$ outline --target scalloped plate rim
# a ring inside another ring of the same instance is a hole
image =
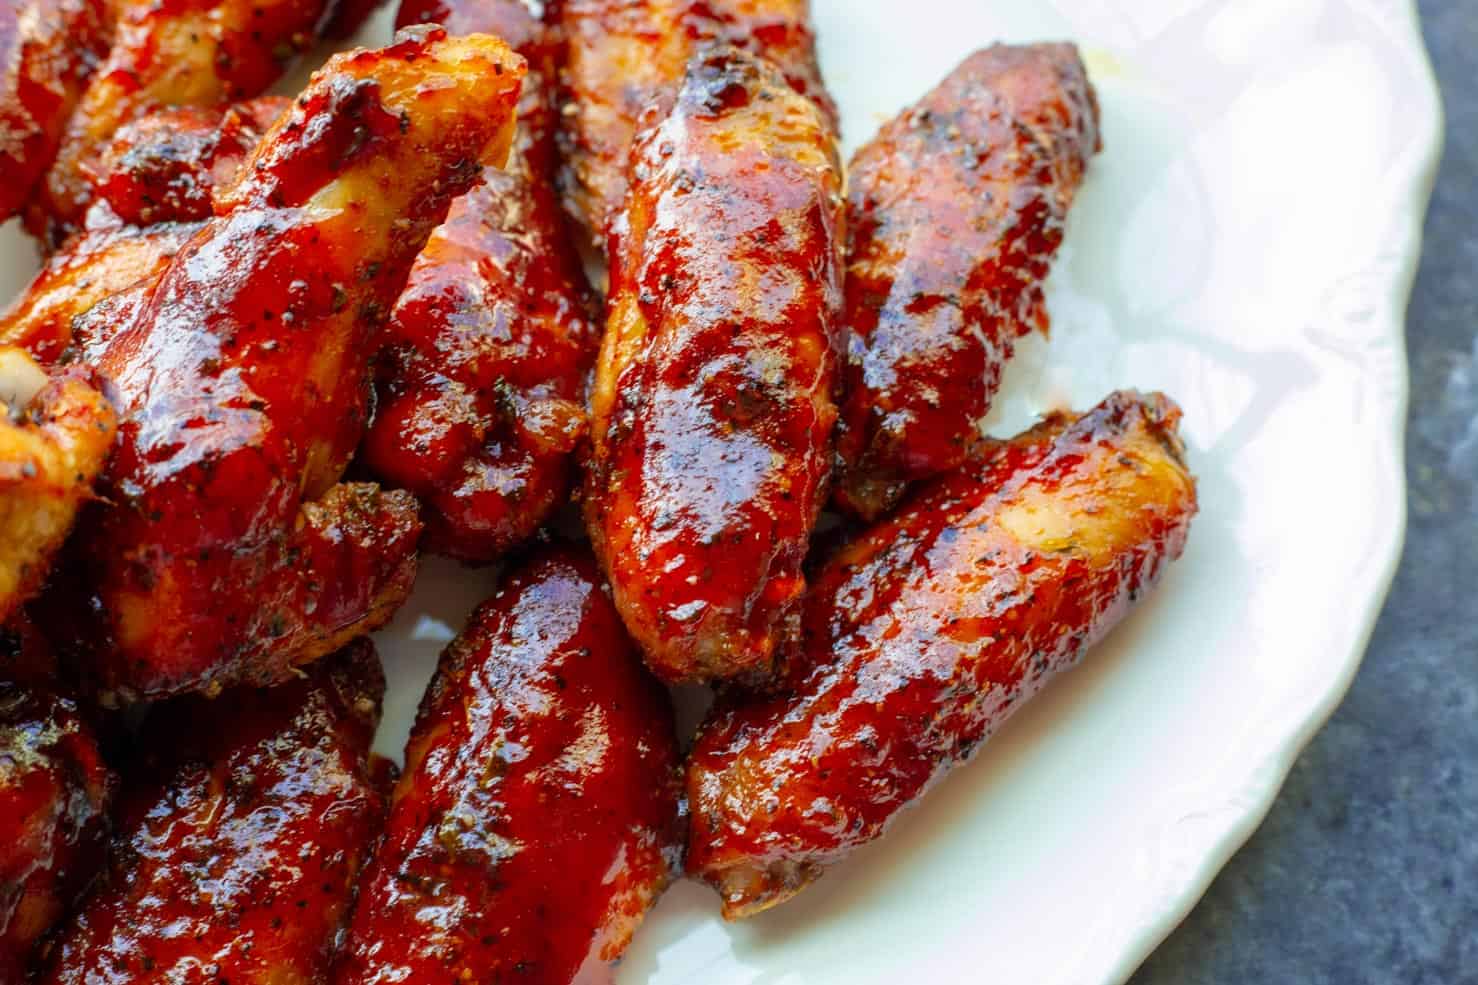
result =
[[[1441,92],[1421,31],[1420,14],[1415,0],[1399,0],[1408,18],[1406,44],[1410,46],[1423,73],[1425,146],[1403,173],[1390,179],[1393,185],[1405,184],[1406,221],[1402,243],[1393,251],[1402,261],[1388,285],[1383,322],[1395,356],[1394,400],[1387,417],[1382,449],[1392,468],[1382,475],[1388,486],[1380,500],[1389,504],[1390,532],[1378,551],[1379,562],[1368,579],[1368,594],[1348,654],[1326,690],[1311,697],[1302,715],[1288,716],[1289,734],[1274,756],[1256,772],[1256,783],[1231,791],[1221,804],[1208,807],[1228,818],[1197,866],[1184,874],[1179,891],[1163,896],[1156,913],[1148,918],[1099,980],[1107,985],[1126,982],[1198,905],[1218,874],[1255,833],[1267,817],[1298,758],[1336,712],[1356,679],[1401,561],[1408,523],[1405,443],[1410,393],[1405,321],[1422,253],[1424,223],[1444,146],[1445,120]],[[1240,802],[1247,806],[1239,811],[1224,806]]]

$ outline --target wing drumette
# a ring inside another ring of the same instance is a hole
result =
[[[992,449],[983,461],[924,487],[892,518],[847,545],[820,573],[806,601],[803,640],[786,665],[783,696],[719,710],[702,729],[689,761],[687,788],[692,814],[687,870],[719,889],[727,917],[745,916],[787,900],[856,847],[882,835],[893,818],[974,751],[1014,711],[1118,623],[1182,549],[1197,502],[1176,432],[1180,411],[1164,397],[1119,393],[1077,420],[1057,414],[1032,431]]]
[[[619,609],[655,672],[669,683],[768,673],[778,643],[790,634],[804,582],[801,566],[826,488],[830,466],[836,355],[833,336],[840,300],[841,177],[830,127],[812,102],[790,88],[775,67],[738,49],[719,47],[696,57],[670,117],[643,136],[633,153],[633,181],[626,210],[613,226],[610,314],[592,399],[593,449],[585,501],[589,531],[610,576]]]
[[[330,5],[329,0],[116,0],[116,37],[103,64],[90,81],[66,130],[55,162],[42,185],[41,201],[27,213],[31,230],[57,244],[79,225],[91,197],[86,171],[119,128],[145,114],[165,107],[186,106],[210,107],[255,97],[277,80],[296,55],[310,47]]]
[[[136,985],[174,983],[257,985],[323,981],[353,894],[359,868],[383,821],[384,800],[368,755],[378,721],[385,682],[372,646],[364,640],[315,666],[300,679],[266,692],[240,688],[216,702],[193,696],[156,710],[146,723],[139,759],[120,800],[109,870],[56,937],[38,980],[51,985]]]
[[[675,97],[691,56],[714,42],[739,46],[764,57],[778,66],[793,87],[816,103],[829,127],[836,129],[836,111],[824,87],[817,62],[808,0],[710,0],[701,4],[686,0],[557,0],[553,11],[570,44],[565,77],[567,102],[562,129],[567,161],[564,183],[568,206],[597,242],[602,241],[608,220],[620,209],[625,196],[628,159],[644,113],[664,115]]]
[[[111,407],[90,384],[90,373],[70,369],[51,381],[21,349],[0,346],[0,626],[43,583],[52,558],[69,533],[82,503],[90,496],[92,482],[103,467],[114,438],[115,416]]]
[[[368,385],[368,364],[385,312],[450,199],[467,188],[485,154],[507,151],[523,61],[494,38],[448,38],[437,29],[406,32],[390,47],[335,56],[258,147],[237,184],[216,194],[218,215],[176,257],[142,304],[141,313],[99,349],[95,364],[110,382],[120,410],[120,439],[102,486],[110,504],[91,511],[86,530],[87,556],[78,558],[89,617],[74,648],[104,698],[126,699],[205,689],[237,681],[266,684],[375,625],[407,589],[414,560],[415,503],[407,493],[330,493],[362,433]],[[351,522],[358,531],[383,533],[359,544],[359,553],[343,553],[336,571],[313,570],[302,558],[328,535],[327,545],[352,552],[356,539],[339,537],[323,525]],[[363,612],[338,603],[362,598]]]
[[[107,0],[12,0],[0,6],[0,134],[0,220],[8,219],[24,206],[55,156],[67,121],[87,85],[87,81],[108,49],[110,29]]]
[[[976,442],[1016,338],[1048,323],[1041,283],[1063,236],[1063,222],[1099,139],[1097,101],[1074,46],[1060,45],[996,46],[973,55],[919,103],[896,118],[854,156],[849,172],[846,390],[838,442],[844,464],[836,499],[850,512],[872,520],[898,502],[908,482],[960,467]]]
[[[109,806],[116,781],[101,756],[95,735],[78,706],[50,677],[48,657],[31,627],[20,618],[0,630],[0,982],[22,983],[35,943],[52,927],[104,863]]]
[[[454,34],[483,31],[506,38],[531,64],[519,112],[520,132],[506,169],[487,168],[478,186],[457,201],[421,253],[389,321],[375,417],[363,447],[364,460],[376,475],[419,496],[430,548],[471,561],[490,561],[535,532],[569,498],[575,445],[584,432],[583,389],[598,346],[595,306],[551,182],[555,163],[553,102],[549,91],[556,68],[556,45],[520,0],[412,0],[400,8],[401,23],[440,18]]]
[[[407,745],[406,770],[394,794],[384,839],[365,874],[345,950],[333,979],[343,985],[377,982],[527,982],[533,985],[568,985],[581,967],[618,958],[642,916],[671,879],[681,842],[678,818],[678,757],[668,696],[644,671],[607,596],[594,561],[566,549],[545,553],[515,571],[444,653]]]

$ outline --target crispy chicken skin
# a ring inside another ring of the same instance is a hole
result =
[[[633,181],[627,208],[612,227],[609,318],[592,397],[593,444],[585,500],[589,532],[609,575],[620,612],[656,674],[670,683],[768,673],[777,645],[792,632],[804,583],[801,567],[830,475],[837,355],[833,336],[840,305],[841,177],[830,127],[812,102],[793,91],[771,65],[738,49],[718,46],[695,58],[671,116],[641,138],[633,153]]]
[[[441,18],[453,34],[483,31],[505,37],[530,63],[519,114],[520,132],[506,169],[486,168],[480,184],[456,202],[417,260],[389,322],[378,387],[377,411],[363,446],[363,460],[378,477],[421,498],[429,548],[473,562],[490,561],[533,534],[568,499],[575,471],[574,448],[585,431],[584,388],[600,342],[595,304],[551,183],[556,161],[553,106],[549,88],[555,68],[556,47],[520,0],[413,0],[399,8],[402,23]]]
[[[69,533],[83,502],[90,497],[92,482],[103,467],[114,438],[116,418],[111,407],[92,385],[91,373],[80,369],[69,370],[48,381],[40,367],[18,348],[0,346],[0,625],[4,624],[22,602],[41,587],[53,557]]]
[[[116,780],[103,760],[96,737],[79,706],[50,678],[31,626],[20,620],[0,629],[0,983],[23,982],[34,944],[49,930],[104,863],[109,808]]]
[[[995,46],[974,54],[915,106],[903,112],[855,155],[849,170],[846,393],[837,443],[844,465],[835,496],[841,508],[870,521],[897,503],[909,482],[960,467],[975,444],[1017,337],[1048,324],[1041,283],[1063,237],[1064,220],[1099,140],[1097,101],[1075,47],[1064,43],[1027,46]]]
[[[76,339],[74,322],[100,302],[140,282],[155,283],[174,256],[202,226],[199,222],[160,223],[146,228],[118,225],[79,232],[50,257],[41,270],[0,319],[0,344],[19,346],[44,365],[53,365],[65,355]]]
[[[1181,551],[1196,507],[1195,486],[1182,461],[1178,408],[1163,396],[1119,392],[1077,420],[1055,414],[1032,431],[990,449],[983,460],[925,486],[894,516],[853,541],[825,566],[807,598],[802,641],[790,656],[776,697],[720,708],[703,727],[689,760],[687,791],[692,810],[687,870],[720,890],[727,918],[745,917],[790,898],[856,847],[882,835],[894,817],[972,753],[1014,711],[1117,624]]]
[[[562,132],[566,163],[562,179],[568,207],[597,242],[602,241],[608,220],[621,208],[626,192],[628,156],[646,113],[660,120],[671,105],[691,56],[712,43],[732,44],[763,56],[778,66],[793,87],[816,103],[829,127],[836,129],[836,111],[820,77],[808,0],[553,0],[552,15],[568,37],[569,53],[564,76],[565,105]]]
[[[83,593],[70,647],[105,701],[131,700],[243,682],[267,684],[290,676],[294,665],[320,656],[346,637],[369,630],[394,607],[386,592],[407,584],[406,493],[385,494],[361,529],[385,532],[358,545],[371,555],[336,570],[385,572],[386,585],[334,584],[302,560],[318,529],[311,503],[333,512],[331,492],[363,432],[371,355],[388,305],[403,285],[407,269],[453,197],[467,189],[484,154],[507,153],[523,60],[486,35],[449,40],[439,29],[420,29],[384,49],[335,55],[263,141],[237,184],[217,192],[217,216],[181,250],[130,322],[101,346],[94,359],[120,409],[120,438],[101,488],[108,502],[89,511],[78,569]],[[358,616],[333,602],[351,596],[378,600]]]
[[[105,61],[90,81],[66,129],[56,159],[43,184],[41,199],[27,214],[31,230],[57,244],[80,223],[91,195],[87,170],[120,127],[152,111],[171,106],[214,106],[256,97],[277,80],[296,55],[311,46],[331,4],[328,0],[113,0],[117,16],[116,37]]]
[[[232,184],[241,166],[273,124],[292,103],[286,97],[263,97],[228,106],[170,108],[149,114],[123,126],[84,170],[96,200],[93,207],[127,224],[143,226],[161,222],[202,221],[211,218],[213,190]],[[89,225],[96,225],[90,212]]]
[[[597,965],[618,958],[645,912],[671,880],[680,851],[678,754],[668,696],[646,673],[620,624],[593,560],[581,553],[559,548],[546,550],[517,568],[444,653],[407,745],[405,772],[394,794],[384,838],[366,871],[347,940],[333,979],[342,985],[385,985],[397,982],[526,982],[532,985],[568,985],[587,961]]]
[[[146,723],[140,753],[122,790],[108,870],[56,936],[38,981],[52,985],[296,985],[323,981],[354,892],[357,875],[383,820],[384,801],[368,756],[386,685],[372,646],[363,640],[312,667],[305,676],[270,691],[239,689],[214,702],[195,695],[155,710]]]
[[[107,0],[12,0],[0,6],[0,134],[0,220],[7,219],[21,209],[53,160],[68,119],[86,87],[87,80],[107,51],[110,29]]]

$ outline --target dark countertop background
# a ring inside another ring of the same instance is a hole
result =
[[[1265,823],[1219,876],[1200,905],[1132,980],[1132,985],[1470,985],[1478,984],[1478,337],[1478,1],[1418,0],[1426,39],[1443,91],[1448,126],[1444,157],[1425,230],[1423,258],[1407,321],[1413,395],[1407,432],[1409,525],[1403,561],[1357,681],[1340,709],[1299,760]]]

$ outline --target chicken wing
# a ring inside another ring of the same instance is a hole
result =
[[[20,652],[34,645],[27,625],[16,622],[0,631],[0,982],[21,983],[36,942],[55,924],[104,863],[109,808],[116,781],[103,759],[94,733],[75,701],[65,696],[35,663],[34,656]]]
[[[120,127],[149,112],[172,106],[212,106],[253,98],[278,79],[294,57],[311,46],[330,6],[330,0],[115,0],[116,37],[105,61],[91,79],[65,131],[56,159],[42,186],[40,199],[27,213],[28,224],[33,232],[56,245],[79,225],[91,196],[86,170]]]
[[[89,215],[89,227],[108,224],[109,217],[140,227],[162,222],[202,221],[211,218],[213,190],[231,185],[247,157],[292,102],[284,97],[263,97],[228,106],[184,107],[161,110],[124,125],[95,158],[82,165],[95,199],[92,209],[104,212],[101,223]]]
[[[401,23],[442,18],[452,33],[487,32],[506,38],[531,64],[519,113],[520,132],[506,169],[486,168],[480,184],[456,202],[417,260],[405,290],[390,317],[378,389],[377,410],[362,450],[364,461],[379,479],[414,492],[422,501],[429,548],[470,561],[490,561],[533,534],[568,499],[574,474],[574,449],[585,430],[584,385],[599,345],[595,305],[552,184],[555,161],[553,104],[548,88],[555,70],[556,47],[520,0],[411,0],[399,9]]]
[[[1064,220],[1099,140],[1097,100],[1073,45],[994,46],[970,57],[923,100],[896,118],[853,158],[849,171],[846,392],[837,443],[844,466],[835,497],[844,509],[871,521],[896,504],[909,482],[960,467],[979,435],[1016,337],[1048,325],[1041,283],[1062,239]]]
[[[561,133],[567,162],[563,182],[568,209],[585,225],[594,241],[601,244],[608,220],[620,209],[626,193],[628,156],[645,112],[660,120],[671,106],[691,56],[712,43],[732,44],[763,56],[780,68],[791,86],[817,104],[828,127],[836,129],[836,110],[821,80],[807,0],[555,0],[552,15],[568,37],[569,53],[564,78],[566,102]]]
[[[110,31],[107,0],[13,0],[0,6],[0,132],[5,136],[0,142],[0,222],[9,218],[24,206],[54,158],[67,121],[87,85],[87,80],[107,51]]]
[[[343,570],[386,572],[388,586],[334,585],[302,562],[316,523],[304,504],[321,503],[338,480],[363,431],[371,355],[384,316],[415,256],[455,195],[467,190],[485,154],[506,153],[524,65],[503,43],[483,35],[450,40],[438,28],[406,32],[388,48],[335,55],[263,141],[237,183],[216,193],[218,215],[180,251],[129,324],[103,344],[95,362],[116,393],[121,418],[119,443],[102,485],[109,504],[88,511],[85,555],[77,559],[86,619],[71,621],[71,646],[103,700],[132,700],[240,682],[264,684],[290,677],[294,664],[315,658],[394,608],[384,591],[405,583],[407,494],[386,494],[381,503],[387,516],[361,525],[389,536],[361,547],[375,554]],[[381,600],[357,617],[325,601],[357,595]]]
[[[379,716],[385,681],[371,645],[363,640],[285,686],[267,691],[240,689],[216,702],[193,696],[157,710],[146,723],[140,758],[120,798],[114,847],[106,873],[54,939],[38,981],[52,985],[218,985],[277,985],[323,981],[349,906],[360,867],[383,821],[384,800],[369,762],[369,749]]]
[[[0,346],[0,625],[4,624],[24,600],[41,587],[52,558],[69,534],[82,503],[90,496],[92,482],[103,467],[115,435],[115,414],[107,402],[90,384],[91,375],[83,370],[70,370],[49,381],[38,366],[20,349]]]
[[[618,958],[645,912],[672,878],[680,851],[678,754],[668,696],[642,669],[591,559],[559,548],[535,557],[509,577],[444,653],[407,745],[405,772],[394,794],[384,838],[366,873],[334,981],[347,985],[400,982],[527,982],[531,985],[568,985],[584,963],[599,964]]]
[[[811,101],[793,91],[773,66],[736,48],[718,47],[696,56],[670,117],[642,137],[633,153],[633,183],[627,208],[613,226],[610,315],[592,397],[593,445],[585,500],[589,532],[609,575],[622,616],[655,672],[669,683],[768,673],[777,644],[791,633],[804,581],[800,568],[828,481],[837,355],[833,336],[840,305],[841,177],[830,127]]]
[[[803,641],[790,658],[778,697],[721,709],[704,725],[690,758],[687,791],[692,811],[687,870],[718,888],[728,918],[747,916],[789,899],[854,848],[882,835],[895,816],[973,752],[1007,717],[1119,622],[1181,552],[1196,505],[1194,482],[1185,468],[1176,431],[1180,411],[1163,396],[1119,393],[1076,420],[1056,414],[1034,430],[994,448],[984,461],[925,486],[893,517],[851,542],[820,573],[806,601]]]

